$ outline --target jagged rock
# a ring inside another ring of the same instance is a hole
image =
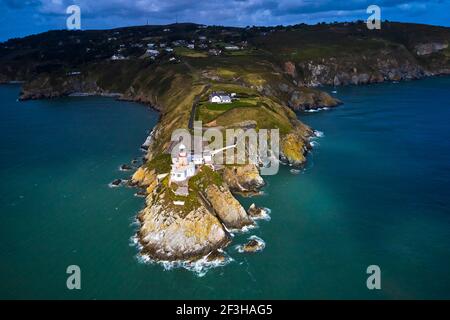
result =
[[[295,78],[297,77],[297,73],[295,64],[290,61],[288,61],[284,63],[284,72],[288,74],[292,77]]]
[[[292,93],[290,98],[288,102],[289,107],[295,110],[303,110],[316,109],[326,107],[334,107],[342,103],[341,101],[330,96],[328,93],[321,91],[311,89],[301,88],[303,89],[296,90]]]
[[[154,170],[150,170],[144,167],[140,167],[133,175],[131,179],[131,184],[133,185],[137,185],[143,187],[147,187],[153,184],[156,179],[156,174]]]
[[[215,212],[219,218],[224,224],[227,228],[236,229],[240,229],[245,226],[252,225],[253,221],[249,218],[245,210],[237,200],[233,196],[229,190],[227,186],[221,186],[219,187],[213,184],[207,187],[206,191],[206,195],[208,200],[211,204]]]
[[[221,263],[225,262],[226,258],[223,252],[218,251],[220,250],[216,250],[208,254],[207,258],[206,258],[208,262],[217,262]]]
[[[309,127],[299,122],[291,132],[285,135],[280,138],[280,157],[282,161],[286,162],[291,165],[296,166],[300,166],[304,164],[306,160],[305,156],[307,152],[311,147],[308,139],[314,134],[313,130]]]
[[[262,217],[266,214],[266,210],[264,208],[258,207],[253,203],[252,203],[247,211],[248,215],[253,218],[260,218]]]
[[[130,165],[124,164],[123,163],[120,167],[120,170],[123,171],[129,171],[133,169]]]
[[[253,164],[245,164],[247,165],[237,166],[239,165],[233,166],[225,167],[223,174],[223,178],[229,187],[233,192],[258,192],[260,188],[264,186],[265,184],[263,179],[260,175],[257,167]]]
[[[154,259],[174,261],[177,260],[196,260],[226,246],[230,240],[230,236],[217,218],[201,205],[191,208],[186,213],[186,208],[173,207],[167,196],[158,196],[152,195],[158,199],[151,199],[147,198],[147,207],[141,211],[138,218],[141,223],[141,227],[138,234],[140,243],[143,246],[142,253],[147,254]]]
[[[252,236],[247,243],[239,247],[238,246],[238,250],[241,252],[248,253],[254,253],[262,250],[265,248],[265,244],[263,240],[255,236]]]
[[[449,44],[443,43],[439,43],[433,42],[431,43],[425,43],[419,44],[415,46],[416,54],[420,56],[427,55],[447,48]]]
[[[122,182],[122,180],[120,179],[116,179],[112,181],[110,185],[113,186],[120,186],[120,185]]]

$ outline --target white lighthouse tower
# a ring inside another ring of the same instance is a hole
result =
[[[189,178],[195,175],[195,165],[191,159],[191,155],[187,153],[186,148],[184,144],[179,144],[179,152],[176,158],[172,158],[171,181],[176,182],[184,182]]]

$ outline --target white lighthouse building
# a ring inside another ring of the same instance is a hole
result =
[[[189,178],[195,175],[195,165],[192,160],[192,156],[186,152],[186,148],[182,143],[179,147],[179,152],[176,158],[172,158],[171,181],[174,182],[184,182]]]

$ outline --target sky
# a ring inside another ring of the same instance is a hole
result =
[[[21,37],[46,31],[66,28],[66,10],[68,6],[75,4],[81,8],[81,29],[105,29],[128,26],[151,24],[166,24],[178,22],[192,22],[210,25],[242,26],[253,25],[285,25],[301,23],[314,24],[320,22],[365,20],[370,16],[366,12],[368,5],[378,5],[381,9],[381,20],[422,23],[435,25],[450,26],[450,0],[425,0],[421,1],[405,0],[286,0],[127,0],[0,0],[0,42],[15,37]]]

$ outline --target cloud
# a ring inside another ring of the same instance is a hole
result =
[[[348,0],[344,1],[328,0],[133,0],[0,0],[0,7],[2,14],[0,20],[8,33],[13,34],[15,28],[22,31],[17,33],[23,34],[28,30],[35,32],[40,32],[45,29],[60,29],[65,27],[66,8],[73,4],[79,5],[81,9],[83,29],[106,28],[145,24],[148,20],[149,24],[164,24],[176,22],[192,22],[208,24],[239,26],[254,25],[270,25],[304,23],[314,23],[324,21],[347,21],[367,18],[366,8],[372,4],[380,5],[382,12],[382,19],[445,25],[449,25],[450,0]],[[6,37],[0,32],[0,37]],[[21,21],[27,22],[20,25]]]

